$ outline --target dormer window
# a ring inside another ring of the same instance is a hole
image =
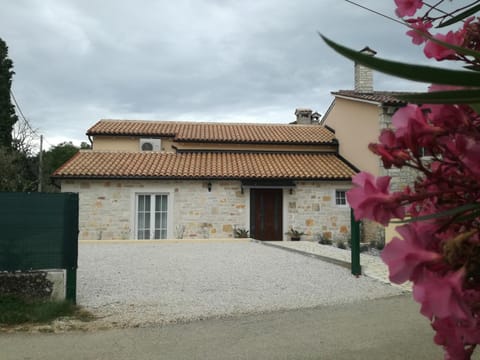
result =
[[[144,138],[140,138],[140,151],[161,151],[161,139]]]

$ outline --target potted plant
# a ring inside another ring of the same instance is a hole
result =
[[[249,230],[248,230],[244,228],[237,228],[234,230],[234,234],[235,238],[248,238],[249,236]]]
[[[299,241],[302,235],[304,235],[304,232],[294,229],[296,228],[290,227],[290,229],[286,234],[290,236],[290,240],[293,241]]]

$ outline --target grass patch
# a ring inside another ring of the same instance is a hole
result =
[[[13,325],[28,323],[48,323],[60,317],[73,317],[83,321],[87,321],[93,318],[91,314],[68,301],[28,300],[11,296],[0,296],[0,324]]]

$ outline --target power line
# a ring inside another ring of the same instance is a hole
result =
[[[351,4],[361,8],[365,10],[373,13],[380,16],[392,21],[396,22],[403,25],[403,26],[407,26],[405,23],[397,19],[387,15],[380,12],[367,7],[350,0],[343,0]]]
[[[357,3],[351,0],[343,0],[346,1],[346,2],[356,6],[380,16],[408,27],[410,26],[406,23],[397,19],[380,12],[367,7],[363,5]],[[452,13],[448,13],[437,7],[443,0],[438,3],[434,5],[431,5],[424,1],[423,4],[428,7],[432,10],[435,10],[444,15],[448,15],[452,16]],[[461,9],[465,9],[471,7],[476,4],[480,2],[479,0],[478,0]],[[460,9],[455,10],[459,12]]]
[[[24,122],[33,134],[37,136],[38,138],[42,137],[42,135],[40,134],[32,127],[30,123],[25,116],[14,94],[13,89],[10,89],[10,93],[13,100],[15,104],[17,110]],[[47,139],[43,136],[43,139],[49,146],[54,147]]]
[[[15,96],[13,92],[13,90],[10,90],[11,95],[16,107],[17,108],[19,113],[29,129],[35,134],[38,136],[40,136],[32,127],[27,119],[23,113],[18,102],[17,101]]]

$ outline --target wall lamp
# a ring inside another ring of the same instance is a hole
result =
[[[212,187],[212,183],[210,182],[208,182],[207,186],[208,192],[211,192]]]

